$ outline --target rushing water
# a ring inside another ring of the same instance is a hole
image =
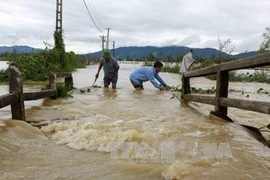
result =
[[[209,118],[209,112],[215,108],[213,106],[196,103],[184,103],[173,97],[171,92],[161,92],[155,89],[149,82],[145,84],[145,90],[140,92],[135,91],[129,81],[129,74],[140,65],[126,64],[120,64],[119,80],[117,90],[98,88],[90,88],[92,92],[73,91],[73,98],[52,100],[48,99],[26,102],[26,117],[28,122],[40,122],[49,124],[39,129],[20,121],[10,120],[10,107],[1,109],[0,126],[0,179],[121,179],[270,179],[270,150],[257,141],[242,127],[237,124]],[[256,100],[269,101],[269,97],[265,95],[259,95],[255,93],[260,87],[270,91],[270,85],[249,83],[231,83],[229,88],[239,91],[245,91],[246,93],[237,92],[229,93],[230,97],[246,99],[246,94],[250,95],[248,99]],[[259,127],[269,123],[269,115],[230,108],[228,115],[238,122]],[[79,70],[73,74],[75,87],[82,88],[93,84],[97,66],[89,66],[88,68]],[[215,82],[202,78],[191,79],[191,86],[205,88],[215,87]],[[170,85],[179,85],[182,79],[178,74],[161,73],[162,78]],[[0,93],[5,94],[9,88],[5,85],[0,85]],[[41,88],[38,86],[24,86],[25,91]],[[95,84],[102,85],[102,74]],[[113,149],[114,145],[121,145],[117,151]]]

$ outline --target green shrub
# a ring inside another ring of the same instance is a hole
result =
[[[163,68],[163,72],[178,73],[179,73],[179,65],[177,64],[174,65],[170,64],[166,64]]]
[[[48,74],[51,72],[72,72],[77,68],[86,67],[79,62],[78,57],[74,52],[68,52],[70,53],[65,52],[65,48],[64,41],[62,37],[62,31],[54,33],[55,43],[55,47],[50,50],[50,45],[45,43],[45,50],[32,54],[18,54],[15,47],[14,48],[12,53],[6,53],[6,57],[10,63],[15,63],[21,72],[23,80],[40,81],[45,81],[49,79]],[[7,71],[3,69],[0,73],[0,81],[8,81],[7,75]]]
[[[0,71],[0,82],[4,82],[8,81],[8,70],[6,69],[7,70],[3,69],[1,70]]]
[[[59,83],[57,84],[57,88],[58,96],[61,97],[68,98],[69,97],[73,97],[69,92],[72,88],[67,86],[66,87],[64,83]]]

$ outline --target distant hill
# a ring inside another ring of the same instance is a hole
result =
[[[190,49],[189,47],[181,46],[169,46],[163,47],[147,46],[141,47],[135,46],[131,46],[129,47],[120,47],[115,49],[115,57],[119,59],[125,59],[129,58],[136,59],[141,59],[145,58],[150,54],[154,52],[158,53],[157,54],[157,58],[161,59],[163,57],[175,57],[178,55],[182,55],[187,53]],[[203,57],[203,58],[220,56],[219,55],[219,51],[217,49],[211,48],[193,48],[194,52],[194,57],[199,56]],[[19,46],[15,46],[16,49],[18,53],[31,53],[39,51],[41,51],[41,49],[39,49],[23,45]],[[256,54],[256,51],[250,51],[252,52],[239,53],[241,54],[234,55],[237,59],[242,58],[253,56]],[[6,52],[6,51],[11,52],[13,52],[13,47],[11,46],[0,46],[0,54],[2,54]],[[86,55],[94,57],[100,57],[101,55],[101,51],[96,52],[87,54]],[[222,53],[222,56],[226,56],[228,54]]]
[[[240,59],[253,56],[257,54],[257,52],[255,51],[250,51],[252,52],[239,53],[241,54],[233,55],[238,59]]]
[[[19,46],[16,45],[15,48],[17,52],[21,54],[22,53],[31,53],[39,51],[41,51],[41,49],[39,49],[23,45]],[[2,54],[6,52],[11,52],[9,53],[13,52],[13,48],[15,47],[11,46],[0,46],[0,54]]]
[[[168,56],[173,57],[177,57],[175,56],[188,53],[190,49],[189,47],[179,46],[175,46],[159,47],[151,46],[139,47],[135,46],[131,46],[129,47],[124,47],[116,48],[115,51],[115,56],[116,58],[127,59],[128,57],[134,59],[140,59],[145,58],[150,54],[154,52],[158,53],[157,54],[157,58],[160,58]],[[199,56],[203,57],[203,58],[220,56],[219,55],[219,51],[217,49],[211,48],[193,48],[194,52],[194,57]],[[252,56],[256,54],[255,50],[252,52],[243,53],[235,55],[234,55],[237,59]],[[101,55],[101,51],[96,52],[92,53],[87,54],[87,55],[95,57],[100,57]],[[222,56],[226,56],[227,54],[222,52]]]

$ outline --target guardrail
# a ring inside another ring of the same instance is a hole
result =
[[[232,107],[240,109],[259,112],[263,113],[270,114],[270,103],[268,102],[255,101],[238,99],[228,98],[229,75],[229,71],[259,67],[263,66],[270,65],[270,53],[263,54],[234,61],[223,63],[209,67],[183,73],[182,80],[182,88],[183,92],[180,99],[213,105],[215,106],[215,110],[210,113],[219,117],[224,117],[228,112],[228,107]],[[191,94],[190,85],[190,78],[198,77],[203,76],[210,75],[212,74],[217,74],[216,91],[215,97],[208,96],[194,95]]]
[[[23,90],[23,85],[22,80],[21,73],[17,67],[11,65],[9,68],[9,94],[7,94],[0,96],[0,109],[9,105],[11,105],[11,107],[12,119],[16,119],[25,121],[25,110],[24,101],[28,101],[41,99],[46,98],[51,98],[56,99],[58,96],[56,78],[63,77],[65,80],[65,84],[68,88],[73,86],[73,81],[72,74],[70,73],[55,73],[51,72],[49,76],[49,90],[46,90],[38,92],[28,92],[24,93]]]

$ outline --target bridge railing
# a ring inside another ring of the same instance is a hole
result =
[[[7,106],[11,105],[11,109],[12,119],[24,120],[25,122],[25,110],[24,101],[28,101],[41,99],[46,98],[56,98],[58,97],[57,86],[56,78],[57,78],[61,77],[65,79],[65,86],[72,87],[73,83],[72,73],[55,73],[51,72],[49,76],[49,85],[50,89],[37,92],[28,92],[24,93],[23,90],[23,85],[22,80],[21,73],[18,68],[14,66],[10,66],[9,69],[9,94],[1,95],[0,98],[0,109]]]
[[[234,61],[223,63],[209,67],[204,68],[192,71],[184,72],[182,78],[182,88],[183,92],[180,98],[187,101],[193,101],[213,105],[215,106],[215,111],[210,113],[218,116],[225,117],[221,115],[227,115],[228,111],[228,107],[232,107],[240,109],[259,112],[263,113],[270,114],[270,103],[268,102],[255,101],[238,99],[228,98],[229,75],[229,71],[244,69],[249,68],[261,67],[263,66],[270,65],[270,53],[263,54]],[[216,89],[216,93],[214,97],[210,96],[192,95],[190,88],[190,78],[198,77],[203,76],[210,75],[215,73],[217,76]]]

